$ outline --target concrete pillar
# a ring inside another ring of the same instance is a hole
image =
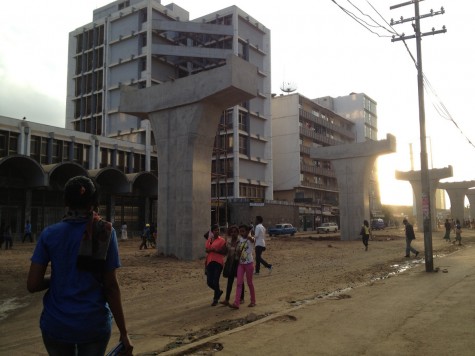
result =
[[[396,179],[409,181],[412,187],[415,198],[417,227],[419,231],[423,231],[422,195],[421,176],[421,171],[410,171],[404,172],[400,171],[396,171],[395,174]],[[429,197],[430,201],[431,217],[431,221],[432,229],[436,230],[437,228],[436,201],[435,194],[439,184],[439,180],[453,176],[453,170],[452,166],[447,166],[449,167],[438,169],[429,169],[429,179],[430,193]]]
[[[369,203],[369,179],[376,159],[379,155],[396,152],[396,138],[392,135],[388,134],[386,140],[376,141],[367,141],[362,143],[348,144],[333,146],[311,148],[310,155],[312,158],[330,160],[335,171],[338,183],[339,195],[340,220],[341,240],[353,240],[359,238],[359,232],[364,219],[370,220]]]
[[[255,66],[235,56],[229,56],[224,66],[163,84],[139,90],[131,87],[122,87],[119,111],[149,119],[153,128],[158,150],[158,214],[157,219],[159,240],[157,246],[160,252],[184,259],[194,259],[205,256],[203,234],[209,228],[211,221],[210,211],[211,183],[211,159],[216,130],[223,110],[257,96],[258,71]]]
[[[469,192],[469,188],[475,187],[475,181],[463,181],[461,182],[450,182],[440,183],[439,186],[440,189],[445,189],[449,197],[451,205],[451,215],[453,219],[459,219],[462,224],[464,217],[464,205],[465,195]]]
[[[475,189],[469,189],[466,195],[469,201],[470,207],[470,219],[475,219]]]

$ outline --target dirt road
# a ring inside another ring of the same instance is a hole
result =
[[[375,233],[374,241],[370,241],[369,251],[365,252],[361,241],[339,241],[331,236],[301,233],[294,237],[279,237],[268,239],[268,247],[264,256],[274,267],[271,275],[265,270],[254,278],[258,306],[252,309],[248,308],[246,302],[238,311],[222,306],[211,307],[212,292],[206,285],[203,260],[189,262],[158,256],[154,250],[137,250],[140,243],[138,239],[120,242],[120,250],[123,266],[119,271],[119,275],[128,327],[135,346],[135,355],[155,355],[251,322],[259,323],[287,310],[308,304],[312,301],[330,298],[344,298],[348,289],[372,283],[409,268],[424,271],[423,253],[417,258],[405,258],[403,230],[388,230]],[[42,306],[41,294],[30,295],[26,290],[26,277],[33,244],[16,244],[11,251],[0,250],[0,284],[0,337],[0,355],[44,355],[38,322]],[[433,232],[434,266],[438,265],[441,257],[471,246],[475,241],[475,232],[465,230],[464,235],[464,245],[460,247],[442,241],[442,232]],[[284,322],[272,324],[277,336],[286,326],[285,317]],[[418,234],[413,246],[423,251],[423,236]],[[117,331],[114,327],[111,347],[117,340]],[[221,355],[238,353],[228,353],[230,348],[221,350]],[[365,307],[364,299],[356,307]],[[225,289],[225,279],[221,280],[221,287]],[[305,308],[299,307],[301,312],[305,314]],[[366,289],[370,297],[372,289]],[[330,317],[325,323],[332,323]],[[210,351],[201,354],[214,354]],[[272,335],[266,334],[271,341]],[[14,308],[11,312],[4,310]]]

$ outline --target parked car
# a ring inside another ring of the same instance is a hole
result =
[[[372,219],[371,222],[371,229],[374,230],[381,230],[385,228],[384,220],[379,218],[380,219]]]
[[[297,231],[297,229],[290,224],[288,223],[284,223],[282,224],[276,224],[276,226],[268,229],[267,233],[268,231],[269,236],[289,235],[294,236],[294,235]]]
[[[333,232],[337,232],[338,230],[338,226],[337,224],[332,222],[327,222],[329,223],[324,223],[316,229],[317,233],[325,232],[326,233]]]

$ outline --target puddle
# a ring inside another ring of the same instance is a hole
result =
[[[409,270],[415,267],[425,263],[424,257],[417,259],[411,259],[406,261],[399,264],[393,264],[389,266],[392,271],[386,273],[381,276],[375,277],[366,282],[362,282],[353,286],[345,288],[334,290],[336,291],[322,293],[307,299],[290,301],[289,304],[296,307],[305,304],[312,303],[319,299],[326,299],[339,300],[349,298],[350,296],[345,294],[355,288],[370,285],[375,282],[387,279]],[[440,254],[433,257],[437,258],[446,256],[446,254]]]
[[[27,306],[27,303],[23,302],[18,298],[9,298],[0,302],[0,321],[3,320],[11,313],[15,310],[23,307]]]

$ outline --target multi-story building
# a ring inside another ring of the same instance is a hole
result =
[[[315,102],[331,110],[345,118],[355,123],[356,142],[364,142],[368,140],[378,140],[378,128],[377,105],[376,101],[371,98],[367,95],[363,93],[351,93],[348,95],[334,98],[328,96],[315,99]],[[376,218],[384,217],[382,210],[378,179],[378,171],[377,164],[375,164],[370,178],[369,187],[369,202],[371,217]]]
[[[209,128],[217,131],[212,168],[212,200],[218,214],[221,210],[221,217],[217,216],[212,220],[225,222],[226,203],[232,199],[247,198],[260,200],[273,199],[271,132],[270,87],[270,30],[234,5],[194,20],[189,20],[189,13],[175,4],[164,5],[158,0],[118,0],[93,11],[93,21],[71,32],[69,36],[69,54],[66,117],[66,127],[83,132],[145,144],[145,128],[140,118],[119,112],[120,86],[125,85],[143,88],[188,76],[221,66],[229,54],[237,55],[258,66],[259,84],[256,98],[226,110],[222,115],[219,127]]]
[[[310,148],[317,147],[335,145],[355,142],[354,123],[298,93],[276,96],[272,100],[272,110],[274,193],[275,199],[290,201],[299,204],[299,212],[302,228],[313,228],[326,221],[338,222],[339,213],[338,208],[339,202],[336,176],[330,161],[318,160],[310,157]]]
[[[132,236],[143,228],[144,222],[156,223],[156,202],[158,189],[156,152],[146,152],[145,145],[37,123],[0,116],[0,203],[0,222],[11,226],[13,232],[18,236],[21,232],[26,220],[30,220],[35,234],[41,232],[44,227],[60,220],[65,212],[62,189],[67,179],[77,175],[84,175],[93,179],[101,187],[101,214],[119,228],[122,221],[126,221]]]
[[[351,94],[334,98],[328,96],[315,99],[315,102],[333,111],[343,117],[355,123],[355,142],[363,142],[367,140],[377,140],[378,127],[377,122],[377,102],[364,93],[351,93]]]

